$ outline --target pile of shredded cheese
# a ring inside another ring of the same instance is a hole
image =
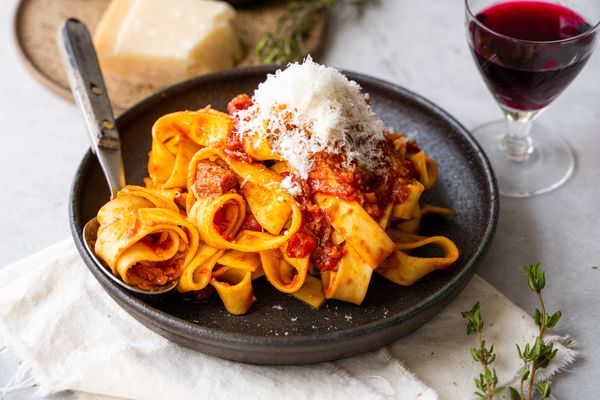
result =
[[[378,145],[385,139],[384,130],[384,123],[375,115],[357,83],[348,79],[336,69],[315,63],[309,56],[302,64],[291,64],[284,70],[280,70],[259,85],[252,98],[254,105],[237,113],[239,120],[238,129],[239,135],[268,140],[272,150],[288,163],[298,177],[306,180],[313,165],[312,157],[315,153],[324,152],[343,155],[345,166],[357,165],[370,171],[376,171],[381,164],[382,153]]]

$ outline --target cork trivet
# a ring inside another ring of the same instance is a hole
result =
[[[59,27],[65,19],[72,17],[77,18],[87,25],[92,34],[111,0],[21,0],[14,17],[14,34],[17,46],[23,61],[37,79],[55,93],[66,99],[72,100],[68,80],[61,61],[57,45],[57,35]],[[278,19],[285,11],[285,2],[279,1],[262,2],[257,7],[238,9],[235,24],[246,55],[238,65],[243,66],[258,65],[258,60],[252,51],[263,33],[274,29]],[[109,94],[116,113],[120,113],[142,99],[162,89],[149,83],[142,85],[136,84],[108,75],[105,78]],[[326,19],[323,15],[310,34],[306,45],[310,53],[318,52],[324,30]]]

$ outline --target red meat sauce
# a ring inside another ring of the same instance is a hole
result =
[[[292,236],[288,242],[286,252],[289,257],[300,258],[310,255],[311,264],[322,271],[337,270],[339,262],[346,253],[342,246],[334,244],[332,236],[334,230],[324,212],[316,204],[314,196],[318,193],[333,195],[346,200],[357,201],[371,217],[377,220],[382,217],[386,206],[391,203],[400,203],[406,200],[410,192],[409,185],[415,174],[412,163],[404,158],[406,154],[413,154],[420,151],[415,141],[401,141],[401,146],[395,140],[399,135],[389,134],[388,139],[381,144],[381,149],[384,155],[381,169],[385,174],[378,174],[353,166],[349,168],[343,165],[343,158],[339,155],[322,152],[314,156],[314,165],[307,180],[296,180],[302,189],[301,194],[294,197],[301,209],[303,220],[300,230]],[[209,161],[206,165],[200,163],[195,182],[198,195],[205,196],[235,191],[240,187],[234,173]],[[243,143],[237,132],[237,124],[234,119],[234,128],[229,134],[225,148],[229,156],[243,159],[250,162],[254,161],[244,150]],[[227,106],[228,113],[234,116],[237,111],[246,109],[252,105],[252,99],[246,94],[240,94],[231,100]],[[242,225],[242,229],[257,231],[264,231],[254,216],[250,212]],[[215,220],[217,227],[219,230],[219,221]]]
[[[264,229],[260,224],[252,213],[248,212],[243,223],[241,227],[242,230],[247,230],[260,232],[264,232]]]
[[[227,240],[231,239],[224,233],[227,227],[227,225],[226,212],[224,208],[220,208],[215,214],[213,221],[213,224],[218,233],[222,236]]]
[[[242,141],[237,131],[237,117],[234,120],[234,129],[229,134],[226,142],[225,149],[233,154],[234,156],[243,157],[249,161],[253,160],[245,153]],[[237,111],[245,110],[246,109],[253,105],[251,98],[246,94],[239,94],[230,101],[227,105],[227,112],[234,117]]]
[[[152,286],[162,286],[175,279],[181,274],[181,268],[183,261],[183,257],[173,259],[152,264],[147,264],[139,263],[132,267],[127,273],[131,277],[134,275],[146,282],[147,282],[146,286],[142,283],[136,286],[149,288]]]
[[[239,192],[240,186],[237,177],[232,171],[213,162],[207,160],[203,160],[198,163],[194,184],[195,189],[198,196],[203,197],[218,195],[217,196],[232,192],[235,193]],[[241,227],[242,230],[261,231],[265,231],[252,213],[248,211],[245,219]],[[226,213],[225,209],[221,208],[216,213],[213,223],[217,231],[222,235],[227,226]],[[224,238],[229,240],[232,238]]]
[[[332,237],[334,229],[327,218],[324,212],[307,196],[297,196],[296,201],[301,205],[303,218],[303,222],[299,232],[292,236],[288,244],[287,251],[288,256],[303,257],[310,254],[310,263],[321,271],[333,270],[337,270],[339,262],[346,253],[342,246],[335,244]]]
[[[248,94],[242,93],[244,94],[239,94],[230,101],[227,105],[227,112],[231,115],[238,111],[246,109],[253,105],[252,100]]]
[[[391,203],[396,204],[406,200],[410,192],[409,185],[415,174],[413,165],[410,161],[404,160],[394,148],[393,140],[388,140],[382,144],[385,163],[381,168],[386,173],[380,174],[362,169],[356,166],[347,167],[343,166],[343,160],[340,155],[325,153],[316,154],[314,158],[314,166],[309,174],[308,183],[308,196],[318,193],[332,195],[347,200],[357,201],[373,219],[377,220],[382,217],[386,206]]]
[[[188,247],[185,243],[179,243],[179,252],[172,258],[163,261],[155,262],[139,262],[127,271],[128,277],[133,281],[135,285],[143,289],[151,290],[155,286],[159,286],[164,285],[180,276],[184,259],[183,251]],[[172,239],[164,232],[154,232],[143,237],[140,242],[147,246],[156,256],[163,257],[165,252],[173,245]],[[136,235],[139,231],[141,224],[137,218],[131,228],[127,231],[125,235],[129,239]],[[155,222],[146,223],[147,228],[155,225]]]
[[[384,159],[388,162],[384,167],[387,173],[379,175],[354,167],[348,168],[342,166],[343,160],[340,156],[327,153],[317,154],[314,159],[314,166],[309,175],[308,180],[295,180],[301,188],[301,194],[294,198],[303,210],[303,222],[301,230],[291,238],[288,244],[288,255],[301,257],[310,254],[311,263],[322,271],[337,270],[339,262],[345,254],[344,247],[334,244],[332,236],[334,230],[323,211],[315,203],[315,194],[321,193],[335,196],[347,200],[357,201],[373,219],[378,220],[382,217],[386,206],[391,203],[400,203],[406,200],[410,192],[408,185],[414,176],[414,169],[411,162],[403,159],[403,155],[394,148],[394,142],[390,140],[383,143]],[[410,151],[419,150],[415,143]],[[305,237],[311,237],[312,241]]]
[[[142,280],[137,286],[149,289],[153,286],[162,286],[175,279],[180,275],[183,262],[183,254],[164,261],[154,262],[138,263],[127,272],[130,278],[134,281]],[[159,256],[169,247],[172,245],[172,241],[161,238],[161,234],[150,234],[141,239],[141,242],[148,246],[153,252]]]

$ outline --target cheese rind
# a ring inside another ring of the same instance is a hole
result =
[[[200,0],[113,0],[110,4],[98,26],[94,36],[95,45],[101,65],[105,73],[114,75],[138,83],[149,83],[155,86],[165,86],[201,74],[232,67],[241,55],[240,43],[232,23],[235,16],[235,10],[226,3],[218,1]]]

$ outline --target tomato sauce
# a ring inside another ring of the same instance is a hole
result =
[[[250,162],[254,161],[245,151],[243,142],[238,132],[237,125],[238,127],[238,119],[234,118],[234,129],[228,133],[226,141],[225,149],[230,156]],[[237,112],[248,108],[253,105],[251,98],[246,94],[239,94],[228,103],[227,108],[228,113],[233,116]]]
[[[311,261],[322,271],[326,271],[331,270],[336,271],[339,265],[338,265],[340,261],[346,253],[345,249],[340,246],[331,244],[327,245],[318,247],[315,251],[311,256]]]
[[[181,257],[171,259],[159,262],[145,264],[143,263],[139,263],[134,266],[127,272],[129,276],[133,275],[145,282],[136,286],[149,289],[153,286],[162,286],[175,279],[181,274],[181,269],[183,262],[183,258]]]
[[[215,230],[223,237],[227,240],[228,240],[226,236],[224,233],[228,226],[226,215],[226,212],[224,208],[219,208],[221,209],[217,210],[214,216],[213,223]]]
[[[288,244],[287,256],[303,256],[310,253],[310,262],[321,271],[337,270],[339,262],[346,253],[343,246],[335,244],[331,238],[334,230],[326,216],[315,203],[315,194],[321,193],[335,196],[342,199],[358,202],[373,219],[378,220],[383,216],[386,206],[391,203],[395,204],[405,201],[410,193],[409,185],[415,173],[411,162],[404,159],[406,148],[399,150],[395,148],[396,144],[390,139],[382,144],[386,162],[382,168],[385,173],[380,175],[361,169],[356,166],[346,167],[339,155],[323,153],[314,156],[314,166],[307,181],[296,180],[302,189],[302,194],[295,197],[303,212],[303,223],[301,231],[292,237]],[[415,142],[402,142],[411,147],[411,152],[419,151]]]
[[[317,246],[317,243],[313,235],[309,233],[305,233],[304,231],[299,231],[293,235],[288,242],[286,252],[288,257],[295,258],[302,258],[307,256],[313,252]]]
[[[325,153],[316,154],[314,160],[314,166],[309,174],[308,185],[311,194],[320,193],[331,195],[344,199],[358,202],[372,218],[377,220],[382,217],[386,206],[391,203],[397,204],[404,202],[410,193],[409,185],[415,175],[414,168],[411,162],[403,158],[403,151],[396,150],[394,141],[389,139],[381,144],[384,155],[385,164],[381,166],[382,174],[367,171],[356,166],[345,167],[340,155]],[[413,151],[418,151],[418,147],[415,142],[407,141],[405,146]]]
[[[254,104],[248,94],[242,93],[244,94],[239,94],[230,101],[227,105],[227,112],[231,115],[238,111],[247,109]]]
[[[387,139],[379,144],[383,156],[378,171],[368,171],[356,165],[347,166],[342,155],[323,152],[313,155],[313,166],[307,180],[293,179],[302,188],[301,193],[293,197],[302,210],[303,223],[300,230],[292,236],[288,242],[286,252],[289,257],[298,258],[310,255],[310,263],[321,271],[337,270],[339,262],[346,253],[342,244],[335,244],[333,238],[334,229],[321,209],[316,205],[315,196],[319,193],[335,196],[341,199],[358,202],[373,219],[377,221],[382,218],[387,206],[404,202],[410,194],[409,186],[415,175],[414,166],[405,156],[421,151],[415,141],[407,141],[405,135],[386,132]],[[237,121],[234,121],[234,128],[228,137],[226,147],[231,156],[252,161],[251,157],[245,152],[243,142],[237,132]],[[235,117],[237,112],[253,105],[252,100],[247,94],[240,94],[230,101],[226,110]],[[245,229],[257,228],[254,217],[249,215],[244,222]]]
[[[242,230],[247,230],[260,232],[264,232],[264,229],[256,219],[252,213],[247,213],[247,214],[243,223],[241,227]]]

